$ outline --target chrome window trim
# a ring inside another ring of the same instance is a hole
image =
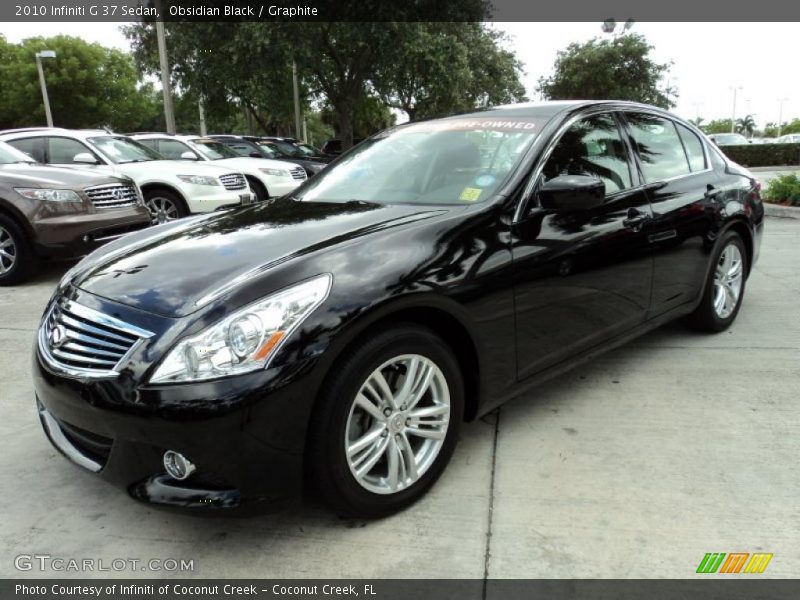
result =
[[[140,328],[67,299],[62,298],[53,302],[46,311],[39,328],[37,337],[39,354],[49,368],[54,372],[75,378],[84,379],[107,379],[116,377],[121,373],[121,368],[144,342],[155,335],[153,332]],[[54,357],[49,348],[46,331],[46,326],[57,304],[78,316],[105,326],[121,330],[125,333],[139,338],[111,369],[105,370],[74,367],[62,364]]]

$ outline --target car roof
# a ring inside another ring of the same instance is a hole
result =
[[[4,137],[13,135],[18,138],[36,137],[45,134],[51,134],[81,138],[99,135],[108,136],[106,135],[121,136],[125,134],[120,134],[100,129],[75,129],[39,127],[40,128],[24,128],[4,130],[0,131],[0,136]]]

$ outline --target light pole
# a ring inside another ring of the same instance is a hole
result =
[[[156,19],[156,24],[157,43],[161,76],[165,121],[167,133],[172,134],[176,134],[176,129],[174,111],[171,90],[171,83],[170,70],[166,44],[164,23],[161,19]],[[157,0],[156,6],[160,14],[162,9],[161,1]]]
[[[733,87],[733,103],[731,123],[731,133],[735,133],[735,123],[736,107],[737,91],[743,89],[741,86]]]
[[[55,58],[56,54],[55,51],[49,50],[43,50],[35,54],[36,61],[40,82],[46,116],[47,126],[49,127],[53,127],[53,122],[44,73],[42,63],[42,58]]]
[[[295,138],[301,139],[301,115],[299,99],[299,89],[296,63],[293,59],[292,64],[293,94],[293,96],[295,119]]]
[[[790,100],[787,98],[782,98],[779,102],[779,115],[778,124],[777,137],[781,137],[782,127],[782,116],[783,104],[784,102]]]

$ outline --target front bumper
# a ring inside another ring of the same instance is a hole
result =
[[[243,204],[250,204],[253,200],[253,195],[249,188],[245,188],[240,190],[227,190],[219,186],[204,186],[188,184],[183,184],[180,190],[186,200],[188,208],[191,213],[206,213],[228,207],[239,206]]]
[[[82,256],[103,244],[135,231],[148,227],[151,223],[151,218],[147,209],[142,205],[84,214],[78,216],[60,214],[37,219],[32,222],[35,235],[34,243],[38,255],[45,257],[52,256],[67,258]]]
[[[278,197],[283,196],[293,191],[301,184],[305,182],[305,180],[297,180],[285,177],[269,177],[263,181],[263,182],[267,189],[270,197]]]
[[[301,383],[288,384],[268,392],[270,371],[258,372],[224,381],[131,390],[127,381],[108,380],[90,381],[75,379],[52,372],[35,351],[33,365],[35,394],[43,427],[52,444],[77,465],[126,490],[136,499],[159,505],[188,508],[234,508],[279,506],[299,493],[302,486],[302,460],[309,403],[308,389]],[[167,476],[161,459],[167,449],[179,452],[191,460],[198,469],[187,479],[179,482]]]

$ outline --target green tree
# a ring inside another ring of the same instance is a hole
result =
[[[524,89],[519,79],[521,67],[515,56],[502,48],[503,35],[479,23],[408,23],[399,32],[400,40],[393,54],[394,62],[383,66],[373,79],[373,84],[382,99],[391,107],[405,112],[410,120],[526,99]]]
[[[736,120],[736,131],[743,134],[747,137],[752,137],[754,132],[756,128],[756,124],[753,115],[748,114],[744,117]]]
[[[56,51],[56,58],[43,61],[54,125],[72,128],[82,128],[108,126],[121,131],[137,129],[153,122],[160,110],[156,92],[150,84],[140,84],[138,73],[130,55],[122,51],[88,43],[78,38],[60,35],[55,37],[27,39],[18,45],[12,45],[0,38],[0,81],[15,82],[13,86],[3,85],[0,94],[0,127],[14,127],[44,125],[45,117],[35,57],[36,52],[46,49]]]
[[[431,3],[376,4],[374,23],[347,22],[355,2],[338,2],[335,7],[337,18],[327,22],[168,23],[166,29],[170,59],[173,65],[173,87],[207,97],[209,110],[230,110],[230,104],[243,105],[266,133],[294,128],[291,63],[297,66],[303,112],[325,105],[327,118],[346,147],[351,143],[358,113],[375,93],[413,111],[444,112],[516,99],[525,96],[517,77],[519,65],[510,53],[499,50],[497,34],[485,32],[482,26],[462,21],[483,21],[489,10],[485,0],[466,0],[443,6],[450,13],[438,13],[442,24],[429,26],[438,34],[425,38],[433,43],[428,53],[446,55],[445,60],[422,56],[416,34],[426,29],[417,22],[400,22]],[[425,63],[441,76],[448,57],[463,65],[469,65],[474,70],[471,87],[458,96],[439,86],[430,90],[431,78],[423,86],[411,84],[399,74],[392,74],[392,69],[409,71],[400,58],[400,48],[404,55],[415,55],[416,64]],[[126,34],[132,42],[137,63],[144,72],[156,74],[159,70],[153,23],[140,23],[125,28]],[[410,84],[413,100],[403,103],[402,96],[407,94]],[[490,46],[496,49],[496,61],[486,56]]]
[[[706,134],[725,133],[731,133],[731,119],[714,119],[700,127]]]
[[[665,108],[674,107],[677,94],[673,88],[660,87],[661,80],[669,70],[671,63],[659,64],[650,57],[651,47],[643,36],[636,34],[628,34],[611,39],[593,39],[583,44],[573,43],[558,53],[552,76],[540,78],[538,88],[545,98],[554,100],[567,99],[609,99],[637,101]]]
[[[800,133],[800,119],[794,119],[790,122],[785,124],[784,125],[781,130],[781,135],[787,134]]]

